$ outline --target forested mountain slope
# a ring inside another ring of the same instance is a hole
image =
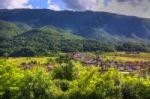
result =
[[[102,41],[112,42],[129,41],[140,41],[149,42],[150,40],[150,19],[131,16],[120,15],[111,13],[101,12],[96,12],[86,11],[82,12],[64,11],[55,11],[44,9],[20,9],[16,10],[0,10],[0,20],[4,20],[8,21],[25,23],[33,27],[38,27],[38,28],[46,25],[50,25],[72,32],[72,33],[86,38],[90,38]]]

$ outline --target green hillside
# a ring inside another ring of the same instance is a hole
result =
[[[121,15],[112,13],[102,12],[82,11],[75,12],[73,11],[54,11],[46,9],[17,9],[15,10],[0,10],[0,20],[4,20],[12,22],[19,22],[27,24],[31,26],[31,27],[38,28],[49,25],[69,31],[73,34],[81,36],[84,38],[89,39],[99,40],[99,41],[108,43],[109,42],[118,44],[118,43],[122,42],[122,43],[130,41],[138,42],[142,42],[149,43],[150,41],[150,19],[148,18],[143,18],[132,16]]]
[[[61,52],[65,52],[88,51],[92,52],[93,51],[107,52],[118,51],[143,51],[145,52],[150,51],[150,46],[141,43],[133,42],[129,42],[122,44],[118,44],[116,45],[110,42],[111,43],[104,43],[97,40],[91,39],[81,38],[83,37],[78,36],[64,30],[51,26],[43,26],[45,27],[37,28],[33,29],[23,33],[21,33],[15,36],[10,39],[3,40],[0,44],[0,56],[8,55],[11,56],[28,56],[47,55],[51,53],[51,52],[55,52],[59,51]],[[112,37],[112,41],[113,43],[113,39]],[[104,37],[103,40],[105,40]]]
[[[94,52],[96,51],[101,52],[124,51],[135,51],[150,52],[150,45],[149,41],[150,35],[149,36],[150,26],[150,20],[148,19],[141,18],[129,16],[119,15],[110,13],[100,12],[91,12],[89,11],[81,12],[63,11],[57,12],[49,10],[12,10],[10,11],[6,10],[0,11],[0,56],[30,56],[43,55],[47,55],[52,52],[72,52],[81,51],[85,52],[87,51]],[[12,16],[10,17],[7,16]]]
[[[22,33],[31,29],[32,28],[28,26],[28,25],[20,23],[14,23],[0,20],[0,38],[3,39],[10,38],[17,35]]]
[[[67,32],[60,29],[59,29],[52,27],[47,26],[37,29],[33,29],[27,32],[21,34],[14,37],[10,40],[6,40],[4,41],[0,44],[2,53],[6,52],[10,54],[12,53],[13,56],[19,53],[23,54],[21,53],[24,52],[24,49],[29,51],[29,50],[35,53],[36,55],[47,54],[51,51],[74,51],[81,50],[81,49],[83,45],[82,40],[84,38],[77,36],[76,36],[72,34]]]
[[[46,26],[42,27],[36,30],[43,32],[44,33],[46,33],[50,35],[50,37],[48,38],[53,39],[52,37],[53,35],[55,40],[55,38],[59,40],[62,39],[71,39],[69,40],[74,39],[81,39],[79,40],[84,39],[82,37],[75,35],[67,31],[63,30],[59,28],[57,28],[53,26]],[[43,34],[42,33],[42,35],[43,35]]]

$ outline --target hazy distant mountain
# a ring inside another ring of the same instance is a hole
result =
[[[55,11],[44,9],[31,9],[22,9],[20,10],[0,10],[0,20],[3,20],[13,22],[17,22],[24,23],[32,27],[33,28],[37,28],[49,25],[56,27],[80,36],[87,38],[94,39],[106,42],[135,41],[141,41],[150,42],[150,19],[131,16],[120,15],[111,13],[101,12],[94,12],[88,11],[82,12],[62,11]]]

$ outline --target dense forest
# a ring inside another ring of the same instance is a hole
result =
[[[6,10],[2,9],[1,11],[0,9],[0,20],[2,20],[10,22],[17,22],[26,24],[34,28],[38,28],[49,25],[52,26],[66,30],[72,33],[73,34],[81,36],[85,38],[91,39],[95,39],[103,42],[105,41],[111,43],[131,41],[137,41],[135,42],[141,41],[146,42],[150,42],[150,19],[148,18],[143,18],[132,16],[121,15],[112,13],[104,12],[83,11],[54,11],[47,9],[22,9]]]
[[[92,52],[96,51],[103,52],[125,51],[136,51],[149,52],[150,50],[150,45],[145,43],[139,42],[125,42],[111,43],[99,41],[100,40],[90,39],[84,38],[80,36],[76,35],[73,34],[68,31],[62,30],[62,29],[51,26],[46,26],[39,28],[33,28],[25,24],[19,23],[15,23],[3,21],[0,21],[1,26],[0,33],[0,39],[1,37],[0,44],[0,56],[36,56],[49,55],[50,52],[78,52],[76,51],[84,52],[88,52],[86,51]]]
[[[39,56],[48,55],[52,52],[78,52],[76,51],[84,52],[88,52],[86,51],[92,52],[96,51],[103,52],[126,51],[130,52],[134,51],[139,52],[150,52],[150,42],[149,44],[150,38],[150,20],[147,18],[141,18],[130,16],[120,15],[111,13],[86,11],[81,12],[65,11],[55,11],[44,9],[26,9],[6,10],[2,9],[4,10],[0,10],[0,56]]]

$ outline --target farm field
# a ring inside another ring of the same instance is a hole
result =
[[[111,53],[105,53],[100,56],[104,57],[106,60],[110,60],[114,59],[112,60],[123,61],[132,61],[130,62],[139,61],[150,61],[150,53],[146,53],[134,54],[127,54],[124,52],[115,52]]]
[[[50,57],[10,57],[6,59],[5,57],[5,59],[7,63],[12,63],[10,64],[17,65],[23,63],[28,63],[32,61],[37,61],[37,63],[42,64],[48,63],[47,62],[49,58]],[[1,59],[3,59],[2,57]]]
[[[104,53],[98,54],[100,57],[104,58],[104,60],[112,60],[124,62],[129,62],[144,61],[148,61],[149,63],[150,59],[150,53],[146,53],[134,54],[127,54],[124,52],[111,52],[107,53]],[[2,57],[0,59],[6,59],[4,60],[8,63],[14,64],[12,65],[17,65],[23,63],[28,63],[32,61],[35,61],[40,64],[44,64],[48,63],[49,60],[55,60],[58,56],[59,58],[59,55],[66,55],[66,53],[61,53],[58,55],[46,56],[44,57],[45,56],[37,57],[10,57],[6,58]],[[86,54],[90,56],[95,57],[98,55],[96,54],[91,52],[92,53],[88,52],[86,53],[84,53],[82,54]]]

